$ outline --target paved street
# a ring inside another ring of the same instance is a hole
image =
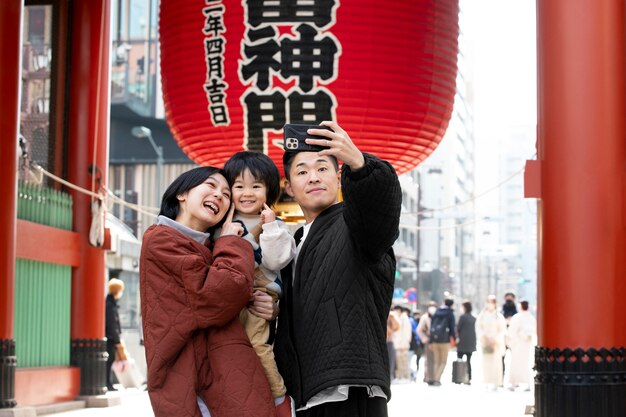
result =
[[[472,359],[475,380],[471,386],[451,384],[451,364],[454,358],[451,352],[448,365],[442,379],[443,385],[439,387],[432,387],[420,382],[392,384],[392,399],[389,404],[389,417],[398,417],[422,415],[437,417],[453,416],[476,417],[493,416],[524,417],[526,406],[534,403],[533,393],[529,391],[517,391],[513,392],[506,389],[500,389],[494,392],[486,390],[480,382],[480,355]],[[106,416],[153,417],[147,394],[134,389],[119,392],[122,397],[122,405],[108,408],[93,408],[53,414],[54,417],[89,417]],[[418,381],[423,378],[421,371],[418,375]]]

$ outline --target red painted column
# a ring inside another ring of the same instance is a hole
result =
[[[23,5],[21,0],[0,0],[0,56],[2,60],[0,67],[0,96],[3,104],[0,113],[0,131],[2,135],[0,142],[0,193],[4,201],[0,205],[0,226],[2,230],[0,234],[0,409],[16,406],[14,396],[15,368],[14,313],[15,261],[17,198],[17,139],[19,127],[19,101],[21,50],[21,24],[23,13]]]
[[[109,96],[110,0],[76,0],[71,3],[70,17],[72,22],[70,53],[68,139],[68,181],[91,191],[95,180],[101,179],[103,186],[107,179],[109,116],[110,100]],[[72,282],[71,336],[72,340],[72,363],[81,367],[81,395],[101,394],[105,389],[104,367],[106,359],[104,342],[105,300],[105,250],[91,246],[88,239],[92,220],[91,207],[92,197],[72,190],[73,201],[74,231],[80,234],[81,243],[80,266],[73,269]],[[92,165],[97,167],[101,173],[93,177],[90,169]]]
[[[626,174],[625,7],[623,0],[539,0],[537,4],[538,52],[538,157],[541,165],[540,244],[541,269],[539,287],[539,346],[536,359],[538,370],[536,397],[537,416],[626,416],[626,371],[623,348],[626,344],[626,325],[624,321],[624,298],[626,294]],[[579,399],[571,402],[568,393]]]

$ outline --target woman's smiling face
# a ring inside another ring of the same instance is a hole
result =
[[[215,173],[209,177],[202,183],[182,194],[177,196],[179,202],[180,208],[176,221],[187,226],[195,230],[204,232],[211,227],[219,223],[227,213],[231,200],[231,192],[227,180],[220,173]]]

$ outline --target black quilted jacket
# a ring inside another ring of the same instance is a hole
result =
[[[378,385],[391,399],[386,340],[386,323],[392,297],[396,262],[392,246],[397,237],[401,207],[401,191],[397,175],[390,164],[371,155],[365,154],[366,165],[355,173],[345,166],[342,175],[342,187],[344,202],[329,207],[316,218],[300,251],[294,280],[291,279],[291,264],[282,272],[285,283],[285,292],[281,307],[275,345],[276,359],[289,393],[295,400],[297,408],[303,405],[313,396],[325,388],[346,384]]]

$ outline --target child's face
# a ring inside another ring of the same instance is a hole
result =
[[[258,214],[263,210],[266,200],[267,188],[264,182],[254,178],[250,171],[246,169],[235,180],[232,186],[232,200],[238,213],[254,215]]]
[[[204,231],[220,222],[227,213],[230,205],[231,195],[230,189],[226,180],[222,175],[217,173],[207,178],[203,183],[178,196],[180,208],[176,221],[198,231]]]

